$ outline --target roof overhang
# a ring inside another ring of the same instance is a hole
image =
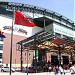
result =
[[[50,19],[46,17],[40,17],[38,18],[34,18],[34,20],[33,20],[36,25],[36,26],[44,28],[44,22],[46,27],[47,26],[52,23],[54,22]]]

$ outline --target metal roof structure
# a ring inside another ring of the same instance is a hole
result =
[[[35,50],[37,48],[37,49],[46,49],[46,50],[51,50],[51,48],[53,48],[53,47],[55,48],[59,46],[57,43],[63,43],[62,41],[64,40],[66,42],[63,44],[62,44],[66,49],[68,46],[71,46],[71,44],[74,44],[75,43],[75,41],[73,40],[73,38],[67,37],[67,38],[63,38],[53,35],[53,31],[43,30],[30,37],[29,38],[22,40],[17,43],[18,50],[21,50],[21,47],[22,47],[22,50],[27,50],[28,48],[29,50]],[[60,38],[58,41],[55,41],[55,42],[53,41],[54,39]],[[57,42],[57,43],[56,42]]]
[[[56,36],[54,36],[52,31],[50,32],[51,31],[48,32],[47,30],[43,30],[39,32],[32,36],[28,38],[18,42],[17,44],[22,45],[22,47],[23,49],[30,48],[31,50],[35,48],[35,44],[38,48],[39,45],[44,45],[43,41],[44,43],[46,41],[50,41]]]
[[[75,30],[75,25],[73,21],[62,15],[50,10],[36,6],[31,5],[27,4],[18,3],[12,2],[0,2],[0,6],[1,8],[0,9],[4,8],[3,9],[3,10],[8,9],[8,11],[4,12],[6,13],[10,11],[11,12],[15,9],[16,10],[18,10],[27,12],[36,13],[34,14],[38,13],[36,14],[41,14],[45,16],[51,17],[52,18],[51,21],[57,22],[55,19],[59,20],[61,22],[63,22],[67,25],[63,25],[70,28],[74,30]],[[3,14],[5,13],[1,11],[0,10],[0,14]],[[11,14],[9,15],[13,16]],[[2,12],[3,13],[1,13],[1,12]],[[38,16],[38,18],[39,18],[39,17]],[[58,22],[58,23],[59,23],[60,22]]]

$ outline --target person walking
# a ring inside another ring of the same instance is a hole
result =
[[[71,75],[74,75],[75,73],[75,64],[71,66],[70,69]]]
[[[65,75],[63,67],[63,65],[60,65],[58,69],[58,72],[54,75]]]

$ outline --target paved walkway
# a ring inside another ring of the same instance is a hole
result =
[[[28,73],[28,75],[55,75],[53,72],[44,72],[42,73]],[[12,72],[11,75],[27,75],[27,73],[15,72],[13,74]],[[10,75],[11,74],[9,72],[0,72],[0,75]],[[70,72],[67,72],[65,75],[71,75]],[[61,74],[57,74],[57,75],[61,75]],[[63,75],[65,74],[62,74]]]
[[[40,73],[28,73],[28,75],[54,75],[56,74],[53,72],[44,72]],[[12,72],[11,75],[27,75],[27,73],[17,72]],[[0,75],[10,75],[10,73],[8,72],[0,72]],[[71,75],[70,71],[69,70],[65,70],[65,74],[66,75]],[[55,75],[61,75],[60,73],[58,74]],[[65,75],[63,73],[62,75]]]

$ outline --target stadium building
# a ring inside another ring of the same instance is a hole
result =
[[[33,27],[29,27],[20,25],[14,25],[13,30],[13,36],[12,53],[12,65],[15,67],[19,67],[21,66],[26,67],[28,62],[28,66],[32,66],[30,65],[32,64],[34,59],[37,58],[37,62],[42,61],[46,61],[46,62],[50,61],[53,64],[57,63],[55,64],[57,65],[59,61],[58,62],[58,57],[59,57],[57,49],[55,51],[54,49],[55,45],[54,44],[50,42],[53,38],[57,37],[66,38],[71,38],[73,41],[75,37],[75,27],[74,22],[62,15],[50,10],[43,8],[31,5],[19,3],[9,2],[0,2],[0,27],[1,27],[3,32],[6,37],[7,38],[2,39],[1,37],[0,42],[0,64],[2,65],[9,66],[10,62],[10,58],[11,44],[11,33],[13,21],[13,17],[14,15],[13,10],[16,9],[14,10],[18,10],[20,11],[32,21],[37,25]],[[64,51],[66,50],[62,50],[61,53],[61,63],[64,64],[69,64],[71,60],[71,55],[68,53]],[[32,49],[34,44],[35,46],[36,47],[35,42],[32,42],[34,41],[32,40],[37,41],[41,44],[36,48],[35,48],[37,50]],[[35,37],[36,35],[38,37]],[[34,37],[35,38],[37,39],[35,40]],[[36,52],[36,57],[35,55]]]

